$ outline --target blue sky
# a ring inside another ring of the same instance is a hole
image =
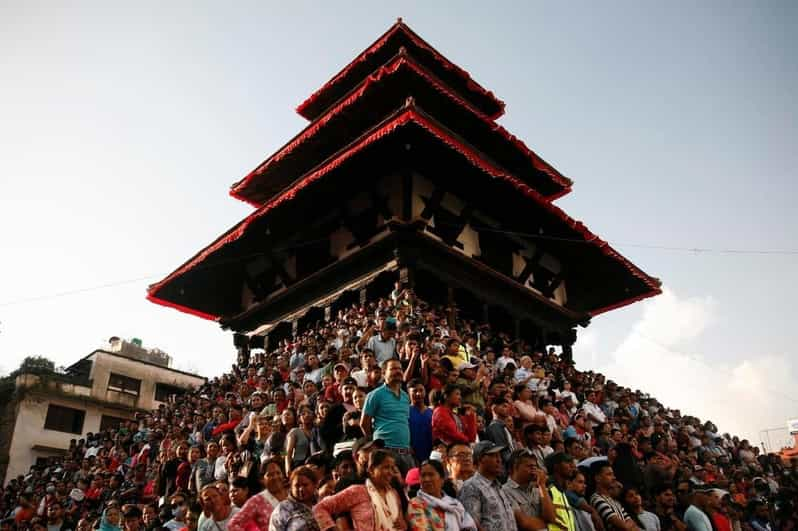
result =
[[[793,317],[798,285],[793,279],[798,254],[691,252],[647,248],[653,246],[723,250],[798,250],[797,178],[798,156],[798,6],[793,2],[616,2],[600,6],[594,3],[480,2],[209,3],[205,2],[136,3],[7,1],[0,3],[0,250],[0,371],[12,370],[26,354],[42,354],[68,365],[112,335],[135,336],[174,355],[176,366],[211,375],[221,372],[220,356],[232,359],[231,338],[213,324],[144,301],[145,285],[163,276],[249,212],[251,207],[227,197],[228,188],[306,124],[292,109],[402,16],[414,30],[508,103],[501,123],[576,183],[573,193],[557,202],[665,284],[666,296],[598,317],[580,336],[576,357],[582,367],[603,370],[622,383],[650,391],[665,401],[759,442],[758,432],[798,416],[797,367]],[[148,280],[72,295],[11,304],[18,300],[148,276]]]

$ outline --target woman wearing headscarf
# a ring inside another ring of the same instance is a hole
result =
[[[119,508],[115,506],[111,506],[103,512],[99,528],[99,531],[121,531],[120,523],[121,519],[121,514]]]
[[[425,462],[420,466],[421,487],[416,497],[411,500],[408,509],[408,520],[410,524],[410,531],[439,531],[476,530],[477,526],[473,519],[458,500],[449,496],[443,492],[445,474],[442,464],[438,461],[430,460]]]

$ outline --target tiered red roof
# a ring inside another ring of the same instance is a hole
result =
[[[645,273],[579,222],[551,202],[571,190],[572,182],[544,161],[522,142],[494,121],[503,112],[504,104],[419,37],[400,21],[299,107],[298,112],[313,122],[232,188],[231,195],[257,206],[256,210],[164,279],[148,288],[148,300],[216,321],[219,311],[213,302],[187,302],[181,290],[198,282],[211,283],[222,279],[224,274],[203,266],[234,258],[241,247],[232,245],[249,234],[257,238],[255,223],[293,200],[320,180],[330,178],[340,167],[365,155],[368,148],[396,140],[395,135],[412,130],[413,138],[437,144],[437,153],[452,153],[477,171],[474,176],[482,174],[492,178],[490,182],[504,183],[523,197],[538,215],[572,240],[585,242],[600,257],[604,275],[635,279],[625,294],[615,292],[601,300],[607,304],[582,310],[594,315],[661,293],[659,281]],[[484,186],[473,181],[468,186]]]

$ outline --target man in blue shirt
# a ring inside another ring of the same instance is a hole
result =
[[[396,337],[397,327],[395,321],[386,320],[378,330],[375,325],[370,326],[362,336],[357,345],[358,349],[366,348],[372,350],[375,354],[378,363],[383,364],[388,360],[396,358]]]
[[[426,406],[425,401],[426,396],[424,384],[419,380],[415,379],[409,382],[408,387],[412,404],[409,415],[411,443],[415,456],[419,463],[428,459],[432,449],[432,409]]]
[[[410,399],[407,393],[402,389],[403,373],[401,364],[398,359],[389,359],[382,364],[384,384],[371,392],[367,395],[363,409],[360,425],[365,436],[381,439],[385,442],[385,447],[396,454],[396,462],[403,476],[416,465],[410,446],[409,414],[410,406]]]

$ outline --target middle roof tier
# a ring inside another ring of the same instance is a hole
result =
[[[449,89],[446,85],[405,51],[401,50],[397,55],[373,73],[301,132],[242,179],[231,187],[230,195],[259,207],[288,187],[299,177],[323,163],[382,120],[411,98],[454,133],[466,140],[487,158],[534,189],[544,198],[551,201],[570,192],[573,181],[565,177],[504,128]]]

